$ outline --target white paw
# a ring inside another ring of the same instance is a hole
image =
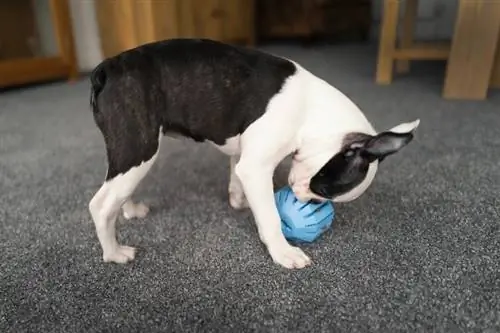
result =
[[[126,205],[123,206],[123,215],[125,219],[139,218],[143,218],[148,214],[149,210],[149,208],[143,203],[141,202],[136,204],[134,203],[130,203]]]
[[[291,246],[287,242],[286,244],[269,247],[269,252],[274,262],[284,267],[289,269],[298,268],[298,269],[303,268],[311,264],[311,260],[300,248]]]
[[[238,210],[242,209],[250,207],[249,206],[247,200],[244,194],[241,192],[231,191],[233,192],[229,192],[229,200],[231,207]]]
[[[124,264],[128,262],[133,260],[135,256],[136,249],[132,247],[128,246],[118,245],[116,249],[112,252],[103,254],[103,261],[106,262],[113,262],[121,264]]]

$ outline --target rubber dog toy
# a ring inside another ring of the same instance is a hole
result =
[[[281,220],[282,231],[286,239],[296,242],[303,242],[310,243],[314,241],[326,231],[332,224],[335,217],[335,212],[333,204],[327,201],[319,203],[311,202],[303,202],[297,199],[289,186],[285,186],[275,193],[275,200]]]

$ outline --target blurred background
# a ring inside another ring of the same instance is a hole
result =
[[[320,43],[341,44],[358,43],[376,45],[378,50],[373,55],[374,72],[373,79],[377,84],[388,84],[399,75],[410,73],[410,61],[445,61],[447,66],[442,89],[444,98],[485,99],[489,88],[500,87],[500,53],[497,49],[500,15],[499,4],[492,1],[406,0],[160,0],[0,0],[0,88],[24,84],[30,84],[58,78],[75,78],[90,71],[103,59],[146,42],[175,37],[202,37],[254,47],[259,47],[271,43],[286,43],[300,47],[310,47]]]

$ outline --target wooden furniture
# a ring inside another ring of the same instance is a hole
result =
[[[388,84],[392,82],[394,74],[395,62],[397,62],[396,68],[398,73],[404,73],[409,71],[410,60],[447,60],[450,52],[450,45],[446,43],[434,43],[430,42],[420,43],[414,41],[414,34],[417,15],[418,4],[418,0],[405,0],[402,28],[400,32],[400,39],[399,44],[397,38],[399,15],[402,0],[384,0],[379,45],[378,59],[376,75],[376,82],[379,84]]]
[[[493,88],[500,88],[500,34],[497,43],[497,49],[496,51],[494,64],[490,81],[490,87]]]
[[[75,79],[78,73],[72,34],[69,10],[67,0],[36,0],[37,4],[31,0],[0,0],[0,88],[61,78]],[[36,6],[47,6],[49,15],[48,22],[54,29],[46,31],[48,37],[52,37],[55,41],[56,48],[55,52],[44,52],[42,45],[41,30],[37,29]]]
[[[310,38],[316,35],[325,35],[337,37],[350,38],[354,36],[364,39],[368,39],[371,23],[371,4],[370,0],[257,0],[256,7],[256,13],[259,22],[258,27],[258,37],[263,38],[302,37]]]
[[[185,37],[208,38],[233,43],[241,43],[252,47],[255,43],[255,0],[180,0],[179,9],[179,15],[180,27],[179,32],[180,36]]]
[[[399,43],[397,43],[398,18],[401,0],[384,0],[383,20],[381,26],[380,40],[376,78],[376,82],[380,84],[388,84],[392,82],[394,71],[394,63],[397,62],[396,69],[398,73],[408,72],[409,68],[409,60],[447,60],[447,68],[443,94],[444,98],[477,99],[485,99],[487,93],[493,66],[500,27],[500,2],[485,0],[460,0],[458,13],[453,36],[451,43],[430,43],[422,44],[414,41],[415,22],[417,14],[418,0],[406,0],[402,26]]]
[[[255,40],[254,24],[254,0],[171,0],[167,1],[147,0],[100,0],[95,2],[96,12],[100,33],[102,50],[105,57],[109,57],[128,49],[150,42],[171,38],[184,37],[207,38],[232,43],[242,43],[248,45],[253,45]]]
[[[500,2],[488,0],[465,1],[461,0],[453,36],[451,51],[448,61],[444,90],[444,98],[457,99],[476,99],[480,100],[486,98],[494,63],[500,28]]]

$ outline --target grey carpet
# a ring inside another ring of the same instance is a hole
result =
[[[494,93],[484,102],[447,101],[440,97],[444,70],[443,63],[417,63],[412,74],[397,78],[392,85],[384,87],[373,84],[376,48],[362,45],[320,46],[308,49],[278,44],[267,49],[297,60],[344,91],[360,105],[379,130],[420,117],[422,121],[415,141],[399,154],[386,160],[370,190],[355,202],[337,206],[337,219],[332,229],[317,242],[303,248],[314,259],[314,266],[300,271],[287,271],[274,264],[261,246],[249,212],[235,212],[229,208],[226,197],[228,161],[211,146],[169,140],[163,147],[157,165],[135,194],[153,207],[145,220],[118,222],[119,240],[140,249],[135,262],[125,266],[101,263],[101,253],[86,205],[105,176],[104,146],[88,109],[88,83],[84,80],[75,84],[58,83],[4,92],[0,97],[0,332],[286,332],[498,332],[500,328],[500,230],[499,225],[500,187],[500,94]],[[282,186],[286,176],[286,162],[276,176],[276,186]]]

